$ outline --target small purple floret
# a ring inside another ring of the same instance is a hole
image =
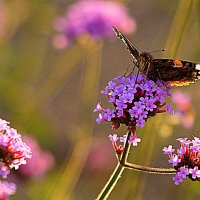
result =
[[[174,152],[174,148],[173,150],[172,145],[167,146],[169,147],[164,147],[163,150],[164,154],[166,154],[170,155]]]
[[[137,146],[137,142],[138,144],[141,140],[142,139],[138,138],[136,134],[134,135],[132,135],[129,140],[128,143],[134,145],[132,146]]]
[[[125,143],[127,138],[127,135],[123,135],[123,137],[120,137],[120,142]]]
[[[108,137],[111,142],[115,142],[119,139],[117,135],[115,134],[113,135],[109,135]]]
[[[192,169],[189,169],[189,173],[191,174],[193,179],[200,178],[200,169],[199,171],[198,166],[196,166]]]

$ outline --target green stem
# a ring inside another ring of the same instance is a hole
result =
[[[130,144],[128,142],[130,138],[131,134],[131,131],[128,131],[127,136],[127,138],[124,146],[124,150],[122,155],[121,160],[118,161],[123,165],[125,163],[126,163],[130,148]]]
[[[119,162],[115,169],[113,173],[108,181],[98,196],[96,200],[104,200],[108,198],[108,197],[112,191],[117,182],[121,176],[122,173],[124,169],[124,168]]]
[[[107,198],[113,189],[119,179],[120,178],[123,171],[125,167],[120,164],[120,163],[124,163],[126,162],[130,147],[130,143],[129,145],[128,140],[129,140],[131,135],[131,131],[129,131],[127,135],[126,143],[125,144],[123,153],[121,157],[121,160],[119,157],[119,162],[110,178],[104,187],[99,195],[98,194],[97,200],[102,200],[107,199]]]
[[[177,171],[173,168],[160,168],[150,167],[139,165],[134,164],[127,162],[127,158],[129,153],[130,147],[129,140],[132,132],[130,130],[127,134],[126,144],[125,142],[125,144],[123,153],[121,159],[119,159],[120,164],[124,167],[128,169],[136,170],[137,171],[141,171],[149,173],[160,174],[175,174],[176,172]],[[136,131],[135,129],[134,132]]]
[[[134,164],[126,162],[122,164],[125,168],[131,169],[133,170],[140,171],[148,173],[159,174],[167,174],[167,175],[171,174],[175,174],[177,171],[173,168],[162,168],[154,167],[150,167],[139,165]]]

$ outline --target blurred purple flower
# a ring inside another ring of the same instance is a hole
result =
[[[17,131],[9,126],[7,121],[0,119],[0,167],[0,175],[4,178],[6,178],[9,173],[11,168],[13,168],[18,169],[20,165],[25,164],[26,164],[26,160],[27,158],[31,158],[31,150],[29,146],[28,146],[22,141],[21,136]]]
[[[190,96],[187,94],[180,91],[175,91],[177,92],[172,93],[172,101],[174,102],[175,106],[175,115],[176,115],[180,118],[182,125],[186,128],[190,128],[192,127],[194,123],[194,119],[195,115],[194,114],[194,110],[192,106]]]
[[[170,159],[168,160],[173,166],[177,171],[176,175],[172,178],[177,186],[183,179],[187,177],[194,181],[200,181],[200,139],[196,137],[193,138],[195,139],[191,141],[186,138],[181,138],[177,139],[180,143],[181,144],[179,149],[177,149],[177,154],[171,154],[175,151],[174,150],[170,144],[168,148],[166,147],[163,148],[164,154],[168,154],[168,155]]]
[[[124,5],[117,2],[105,0],[82,0],[69,6],[64,16],[56,19],[54,25],[54,26],[58,33],[53,39],[53,45],[57,48],[66,48],[69,44],[80,36],[85,35],[89,35],[92,39],[96,40],[100,39],[104,37],[110,37],[114,36],[111,26],[115,26],[119,29],[126,34],[130,34],[136,30],[136,24],[134,20],[129,16],[126,8]]]
[[[25,136],[24,139],[25,142],[31,147],[32,153],[32,159],[28,161],[26,165],[22,166],[21,166],[19,170],[22,175],[26,176],[30,176],[36,178],[44,176],[48,170],[49,170],[53,167],[54,163],[54,158],[52,154],[50,152],[44,151],[41,149],[37,141],[33,138],[29,136]]]
[[[90,170],[98,171],[102,171],[104,174],[106,169],[110,169],[114,167],[115,166],[113,166],[115,162],[114,161],[115,157],[113,156],[113,152],[111,147],[110,149],[109,143],[108,143],[104,141],[99,140],[101,139],[94,138],[94,139],[92,143],[91,149],[89,154],[88,157],[86,165]],[[110,139],[112,139],[111,137]]]
[[[10,195],[14,194],[16,191],[16,185],[13,183],[9,183],[5,181],[0,181],[0,200],[8,200]]]

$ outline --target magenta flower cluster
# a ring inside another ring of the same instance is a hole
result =
[[[172,147],[172,145],[167,146],[169,147],[164,147],[163,150],[164,154],[168,154],[169,158],[168,162],[173,165],[173,167],[178,171],[173,179],[176,185],[177,185],[183,181],[183,179],[187,177],[194,181],[200,181],[200,139],[196,137],[193,137],[195,138],[191,141],[186,138],[181,138],[177,139],[180,143],[180,147],[181,148],[177,149],[177,153],[174,153],[175,150]]]
[[[113,109],[108,108],[106,109],[101,107],[100,103],[98,103],[96,109],[93,111],[98,111],[100,112],[96,121],[97,123],[104,122],[112,122],[112,128],[116,129],[120,127],[121,124],[128,126],[128,130],[135,132],[135,127],[139,127],[143,128],[145,126],[145,122],[151,117],[155,116],[158,113],[168,112],[171,114],[173,113],[171,105],[167,105],[165,98],[170,96],[169,89],[170,91],[170,86],[160,81],[156,83],[150,80],[147,80],[144,76],[140,75],[136,78],[137,75],[131,74],[127,77],[118,77],[109,82],[108,85],[101,93],[107,96],[108,100],[114,107]]]
[[[134,32],[136,28],[136,24],[134,20],[129,16],[127,10],[125,6],[117,2],[106,0],[82,0],[68,7],[66,14],[62,17],[56,19],[54,26],[58,33],[53,39],[53,43],[56,48],[64,48],[70,44],[74,40],[83,35],[89,35],[93,40],[102,39],[100,38],[114,36],[114,34],[111,27],[114,26],[118,28],[126,34]]]
[[[4,178],[6,178],[12,168],[18,169],[20,165],[25,164],[26,164],[26,160],[27,158],[31,158],[31,149],[22,141],[21,136],[17,131],[9,126],[7,121],[0,119],[0,167],[0,175]]]
[[[8,200],[8,197],[13,194],[15,193],[16,189],[16,185],[13,183],[9,183],[5,181],[0,181],[0,200]]]

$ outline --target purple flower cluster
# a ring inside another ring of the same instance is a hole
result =
[[[100,112],[96,121],[97,123],[104,122],[112,122],[112,127],[115,129],[119,128],[122,123],[128,126],[128,130],[134,132],[136,127],[144,127],[147,119],[154,116],[158,113],[169,112],[171,115],[173,112],[171,106],[166,104],[165,97],[170,96],[169,89],[170,91],[170,86],[160,81],[156,83],[150,80],[147,80],[144,76],[140,75],[136,78],[137,75],[131,74],[127,77],[118,77],[109,82],[107,87],[101,93],[107,96],[108,100],[114,107],[114,109],[109,108],[105,109],[101,107],[100,103],[98,103],[96,109],[94,110],[95,112],[99,111]]]
[[[8,197],[13,194],[15,193],[16,189],[16,185],[13,183],[9,183],[5,181],[0,181],[0,200],[8,200]]]
[[[164,147],[163,150],[164,154],[168,154],[169,158],[168,162],[173,165],[173,167],[178,171],[173,179],[176,185],[177,185],[183,181],[183,179],[187,177],[194,181],[200,181],[200,139],[196,137],[193,138],[195,139],[191,141],[186,138],[181,138],[177,139],[180,143],[180,147],[181,148],[177,149],[177,154],[174,153],[175,150],[172,147],[172,145],[167,146],[169,147]]]
[[[26,164],[26,158],[31,158],[31,149],[22,141],[21,136],[17,131],[9,126],[7,121],[0,119],[0,167],[0,175],[4,178],[6,178],[12,168],[18,169],[20,165],[25,164]]]
[[[87,35],[91,37],[91,38],[95,40],[100,39],[103,37],[107,37],[114,36],[111,26],[115,26],[125,33],[127,34],[135,31],[136,27],[135,21],[129,17],[127,10],[125,6],[119,3],[112,1],[106,0],[108,1],[102,0],[83,0],[71,5],[67,10],[65,15],[57,19],[56,20],[54,25],[55,29],[60,33],[53,38],[53,43],[56,48],[63,48],[67,47],[70,43],[79,37],[83,35]]]

